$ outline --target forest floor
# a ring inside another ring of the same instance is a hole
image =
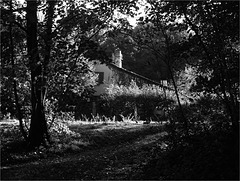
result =
[[[164,130],[164,126],[156,123],[149,124],[137,123],[124,123],[75,123],[69,125],[70,130],[80,133],[82,140],[87,140],[88,144],[81,148],[74,151],[55,154],[48,156],[38,157],[34,159],[27,160],[21,159],[21,161],[8,161],[2,160],[1,167],[1,180],[71,180],[75,179],[80,180],[134,180],[143,178],[143,169],[151,157],[152,153],[156,147],[163,148],[167,145],[162,141],[163,137],[167,134]],[[3,145],[1,143],[1,151],[2,150]],[[4,155],[9,153],[4,153]]]

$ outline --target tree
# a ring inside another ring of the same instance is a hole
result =
[[[31,107],[32,105],[31,114],[31,122],[29,134],[29,143],[32,148],[46,142],[45,141],[46,137],[49,141],[49,137],[47,127],[47,123],[44,112],[44,101],[46,94],[46,67],[48,66],[49,58],[49,48],[51,39],[48,38],[46,44],[46,54],[44,59],[44,63],[41,62],[38,48],[37,23],[38,25],[37,12],[37,1],[27,1],[26,13],[27,25],[27,47],[29,58],[29,68],[31,72]],[[49,8],[48,27],[47,32],[50,28],[50,32],[48,32],[51,36],[52,20],[53,10],[54,4],[48,1]]]
[[[2,23],[1,36],[2,40],[1,44],[2,54],[1,64],[3,79],[2,78],[1,89],[2,97],[1,108],[2,114],[10,113],[18,118],[20,127],[23,136],[27,141],[27,134],[24,128],[23,124],[23,120],[24,114],[23,116],[22,105],[26,106],[28,104],[24,104],[29,101],[29,97],[24,95],[28,93],[28,84],[26,80],[28,78],[27,71],[24,60],[20,59],[20,52],[23,53],[24,51],[22,47],[23,44],[22,39],[24,36],[23,32],[18,28],[14,26],[14,19],[18,19],[19,17],[18,15],[13,13],[21,9],[23,7],[17,5],[11,1],[4,2],[5,6],[1,7],[2,13],[3,11],[2,18]],[[15,44],[21,45],[16,47],[15,48]],[[10,9],[7,10],[5,8],[6,6]]]
[[[123,55],[123,67],[127,69],[156,81],[166,80],[169,79],[168,73],[166,65],[164,65],[164,62],[159,61],[155,55],[151,50],[141,45],[144,45],[139,42],[140,38],[139,39],[134,35],[138,34],[139,35],[141,30],[139,30],[141,26],[142,25],[138,25],[132,30],[125,31],[121,29],[122,30],[114,30],[109,32],[109,36],[107,40],[102,44],[102,46],[108,53],[109,51],[109,57],[114,51],[115,47],[121,48],[120,49]]]
[[[239,4],[236,2],[210,2],[187,1],[183,2],[161,1],[148,1],[146,4],[148,10],[145,17],[139,18],[142,26],[139,26],[138,34],[136,32],[131,36],[135,42],[143,48],[149,49],[161,61],[165,62],[168,68],[177,97],[179,96],[174,74],[177,70],[184,70],[185,65],[192,65],[197,67],[198,73],[196,80],[198,90],[203,91],[208,94],[215,94],[225,104],[226,110],[231,119],[231,123],[234,130],[238,130],[239,97],[238,93],[239,79],[237,75],[239,62],[238,60],[239,50],[239,34],[238,30],[239,20]],[[180,101],[178,97],[179,105],[181,107]],[[184,124],[187,125],[187,120]]]
[[[102,30],[107,31],[109,27],[108,25],[112,18],[113,13],[112,8],[117,7],[124,11],[126,10],[126,2],[110,1],[77,1],[65,1],[61,2],[53,1],[29,1],[20,6],[17,2],[13,1],[13,9],[10,6],[7,0],[2,8],[4,15],[7,28],[8,22],[12,22],[12,28],[10,25],[10,30],[17,30],[21,29],[21,35],[23,38],[18,41],[16,41],[17,37],[12,33],[14,42],[18,42],[13,47],[11,41],[5,44],[4,55],[11,60],[8,54],[8,50],[13,56],[18,48],[24,50],[20,53],[15,55],[12,60],[19,61],[17,66],[25,69],[24,75],[7,75],[7,66],[6,66],[4,86],[1,86],[6,94],[7,90],[8,77],[14,77],[14,81],[22,76],[26,76],[23,81],[31,83],[25,85],[26,90],[30,90],[31,114],[31,121],[29,135],[26,137],[30,147],[33,148],[50,141],[50,136],[47,129],[47,120],[45,116],[45,101],[48,96],[54,96],[58,98],[61,92],[69,96],[73,95],[78,97],[88,92],[91,93],[92,86],[94,82],[92,66],[90,60],[110,61],[101,49],[99,45],[99,37],[101,37]],[[19,98],[19,107],[24,102],[22,98]],[[4,65],[8,65],[11,61],[4,61]],[[7,35],[6,40],[12,36]],[[18,87],[21,82],[17,82]],[[49,86],[51,84],[57,87]],[[14,95],[20,95],[20,92]],[[19,60],[23,59],[23,63]],[[66,90],[64,87],[66,84]]]
[[[238,2],[220,1],[222,2],[204,1],[199,2],[193,1],[188,1],[184,2],[166,2],[164,9],[168,16],[170,16],[174,19],[181,16],[183,19],[181,25],[184,25],[192,32],[188,39],[190,46],[187,52],[191,55],[195,52],[199,53],[197,64],[200,73],[196,80],[197,82],[197,87],[199,91],[204,91],[208,94],[215,94],[224,103],[227,112],[231,119],[232,126],[234,131],[238,132],[239,108],[239,96],[238,92],[239,82],[239,77],[237,74],[239,68],[239,3]]]
[[[148,6],[145,17],[140,17],[139,22],[137,27],[133,29],[127,29],[127,23],[123,22],[124,29],[116,30],[116,32],[126,36],[127,43],[131,44],[137,51],[131,51],[138,55],[134,64],[139,65],[142,59],[145,59],[145,64],[144,69],[147,70],[146,66],[150,68],[148,71],[152,73],[153,70],[158,73],[156,77],[160,75],[160,80],[164,78],[172,79],[171,80],[176,96],[177,100],[182,116],[182,120],[185,126],[186,136],[188,133],[188,125],[187,120],[183,112],[179,95],[179,91],[176,83],[175,76],[175,72],[184,68],[186,61],[182,62],[177,58],[185,43],[185,39],[187,35],[187,31],[181,27],[183,26],[176,27],[176,23],[172,23],[167,20],[161,13],[161,9],[163,5],[161,1],[149,1]]]

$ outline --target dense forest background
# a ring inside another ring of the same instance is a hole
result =
[[[68,113],[72,111],[73,107],[84,105],[92,98],[97,80],[97,76],[94,71],[94,60],[98,60],[104,63],[110,63],[112,54],[116,48],[120,48],[123,54],[123,67],[137,73],[159,82],[168,79],[169,85],[163,89],[162,96],[155,96],[151,93],[140,88],[133,84],[129,87],[109,87],[114,91],[102,97],[103,110],[108,110],[111,106],[118,115],[125,107],[127,111],[138,102],[150,115],[152,110],[146,110],[159,101],[166,113],[164,119],[169,120],[166,125],[168,150],[166,162],[160,162],[164,154],[159,150],[153,153],[153,158],[145,169],[146,177],[159,178],[156,171],[160,169],[164,179],[189,178],[194,178],[197,171],[202,165],[207,164],[206,168],[214,168],[215,164],[210,165],[200,160],[204,157],[213,157],[224,163],[215,173],[220,173],[231,162],[229,172],[222,174],[222,178],[235,179],[239,176],[238,169],[239,130],[239,1],[161,1],[136,0],[123,1],[119,0],[49,1],[32,1],[3,0],[1,8],[1,120],[16,118],[19,122],[18,129],[28,151],[33,150],[41,146],[48,147],[54,143],[50,127],[59,119],[74,119]],[[193,163],[193,170],[184,170],[175,163],[173,167],[179,170],[179,176],[176,171],[171,175],[171,160],[177,160],[189,169]],[[192,154],[189,159],[185,157],[196,150],[200,151],[198,155]],[[175,155],[178,151],[182,152],[182,159]],[[193,159],[197,159],[200,165],[194,165]],[[98,120],[106,119],[104,113]],[[129,22],[132,17],[136,24]],[[212,178],[211,175],[206,174],[206,178]],[[224,155],[233,155],[225,159]],[[210,152],[205,152],[209,148]],[[183,158],[188,161],[183,162]],[[200,175],[207,170],[203,170]]]

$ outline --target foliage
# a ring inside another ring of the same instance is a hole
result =
[[[239,68],[239,32],[237,27],[239,24],[239,3],[235,2],[216,2],[208,1],[204,2],[192,1],[187,1],[183,3],[170,1],[148,1],[144,6],[146,16],[143,16],[138,19],[139,22],[135,29],[125,30],[120,32],[125,35],[126,41],[135,47],[142,50],[147,50],[154,58],[146,65],[154,64],[155,59],[161,63],[161,67],[167,66],[178,101],[180,111],[182,102],[179,97],[187,92],[191,99],[196,98],[203,94],[212,96],[214,93],[225,105],[226,113],[231,117],[233,129],[238,132],[239,108],[239,77],[236,73]],[[191,68],[194,74],[185,78],[182,73],[190,70]],[[181,117],[186,117],[182,110]],[[188,120],[185,118],[186,130]],[[130,52],[135,52],[131,48]],[[191,88],[186,91],[187,87]]]
[[[48,138],[46,127],[46,122],[44,112],[45,99],[58,99],[58,111],[65,111],[63,107],[75,106],[79,100],[88,99],[93,93],[93,88],[96,76],[93,71],[91,61],[96,59],[102,62],[109,62],[109,59],[99,45],[105,37],[107,31],[112,28],[115,13],[113,9],[117,8],[119,12],[131,14],[130,9],[135,8],[136,1],[125,2],[117,1],[79,1],[75,2],[71,1],[28,1],[21,3],[15,0],[4,1],[1,10],[3,13],[3,18],[1,22],[4,39],[3,53],[4,57],[4,80],[1,88],[4,95],[7,99],[3,105],[3,114],[10,112],[21,121],[23,106],[27,106],[31,108],[31,119],[33,120],[30,128],[29,139],[25,136],[27,141],[29,141],[33,144],[42,142],[44,135]],[[13,84],[15,100],[12,95],[11,84]],[[23,84],[25,89],[20,89]],[[18,111],[14,110],[15,104]],[[14,72],[15,69],[22,70]],[[19,75],[19,71],[23,74]],[[13,70],[8,72],[11,68]],[[17,98],[19,94],[19,101]]]
[[[194,103],[189,104],[185,104],[182,108],[189,122],[189,126],[188,128],[191,136],[192,135],[196,135],[204,133],[206,134],[211,132],[213,134],[214,132],[225,131],[230,130],[231,126],[231,123],[228,116],[226,111],[221,101],[220,101],[214,97],[209,96],[207,97],[202,97],[199,99]],[[179,137],[183,137],[184,135],[184,131],[182,131],[186,128],[182,127],[182,125],[183,121],[180,115],[180,111],[178,106],[175,107],[169,110],[169,114],[170,123],[171,123],[168,128],[176,130],[173,132],[169,130],[169,132],[174,134],[177,138]],[[174,137],[173,139],[172,137],[173,141],[174,143]]]
[[[180,94],[190,95],[199,100],[194,103],[183,105],[182,109],[188,121],[188,128],[190,137],[186,137],[183,124],[184,121],[181,115],[181,111],[179,107],[170,110],[169,114],[170,124],[167,126],[169,135],[166,141],[168,146],[166,151],[162,151],[160,148],[156,148],[156,152],[157,158],[147,166],[146,179],[217,179],[215,178],[224,179],[238,179],[238,166],[231,163],[239,157],[233,149],[238,150],[238,141],[233,142],[229,146],[228,141],[232,139],[236,140],[236,134],[240,130],[233,134],[231,129],[234,122],[231,123],[230,116],[233,117],[230,111],[236,108],[234,98],[238,97],[236,93],[234,80],[237,80],[233,72],[233,80],[228,83],[232,84],[227,88],[219,78],[226,76],[224,80],[228,81],[228,73],[224,74],[225,70],[220,70],[224,67],[219,62],[224,61],[222,58],[218,59],[220,51],[224,52],[226,48],[218,49],[221,44],[219,41],[219,37],[213,40],[207,39],[211,36],[216,36],[210,29],[215,26],[208,22],[199,22],[198,20],[202,21],[206,17],[195,17],[199,15],[188,11],[196,11],[195,6],[203,9],[205,1],[201,3],[195,2],[187,2],[182,4],[178,2],[166,2],[148,1],[158,5],[152,15],[158,10],[163,13],[162,19],[167,18],[168,25],[166,28],[170,35],[173,31],[169,28],[174,28],[179,31],[186,30],[186,35],[182,42],[170,46],[171,50],[179,49],[175,53],[173,50],[171,55],[175,61],[174,63],[180,68],[180,72],[174,72],[177,79],[177,84]],[[226,65],[233,68],[230,70],[237,70],[237,60],[235,57],[237,49],[232,48],[233,57],[229,58],[228,52],[226,55],[228,61]],[[185,14],[180,10],[185,10],[188,14],[191,20],[197,20],[196,24],[187,20],[185,15],[186,21],[181,21],[181,13]],[[227,91],[232,88],[232,108],[228,105],[230,102],[231,93],[226,96],[222,90]],[[218,166],[219,164],[216,160],[222,163],[222,165],[230,165],[231,169],[225,170],[225,166]],[[216,64],[209,64],[209,55],[213,57]],[[174,12],[170,9],[165,9],[170,4],[176,8]],[[222,16],[219,14],[207,14],[217,18]],[[228,7],[237,7],[236,3],[230,3]],[[207,51],[203,50],[202,43],[206,43],[206,47]],[[191,27],[194,32],[194,27],[199,29],[192,34]],[[220,3],[212,4],[213,6],[217,5],[224,6]],[[211,160],[209,165],[204,159]],[[230,161],[227,155],[233,155]],[[161,18],[155,16],[156,20],[160,20]],[[188,65],[188,67],[180,67],[183,65]],[[228,140],[222,140],[226,136]],[[223,8],[217,7],[218,11]],[[204,145],[202,149],[199,144]],[[232,20],[236,20],[237,15]],[[210,36],[205,37],[205,33]],[[212,141],[217,144],[212,145]],[[235,9],[232,15],[236,13]],[[186,49],[182,48],[184,44]],[[188,9],[185,5],[189,5]],[[190,25],[190,29],[186,24]],[[236,31],[233,35],[235,37]],[[201,35],[199,39],[199,32]]]
[[[163,69],[170,72],[176,95],[171,91],[154,86],[147,86],[139,87],[133,82],[128,86],[110,85],[107,94],[101,96],[97,109],[103,114],[84,119],[94,121],[103,121],[114,117],[118,120],[128,117],[128,119],[151,119],[153,109],[157,104],[164,105],[169,121],[165,128],[168,135],[151,149],[147,148],[153,158],[146,166],[144,171],[145,179],[239,179],[239,166],[237,162],[239,157],[239,78],[238,74],[239,64],[239,3],[228,1],[187,1],[183,2],[171,1],[145,1],[146,17],[139,17],[139,23],[136,28],[129,30],[129,25],[125,18],[114,19],[113,13],[117,11],[133,15],[136,7],[136,1],[97,1],[78,2],[66,1],[61,2],[39,1],[37,5],[37,11],[44,14],[43,19],[35,17],[35,24],[37,28],[28,28],[29,19],[25,15],[26,4],[21,5],[14,1],[3,1],[1,25],[2,48],[2,57],[1,61],[3,77],[1,84],[1,90],[2,100],[1,107],[3,115],[10,117],[9,113],[16,117],[16,101],[13,95],[15,81],[22,111],[27,107],[31,108],[30,103],[35,97],[35,90],[42,90],[48,87],[48,93],[46,97],[42,94],[43,100],[32,101],[32,107],[44,103],[46,116],[53,143],[49,148],[41,146],[35,151],[27,153],[27,157],[32,157],[36,158],[45,157],[48,153],[61,154],[67,151],[78,151],[90,143],[83,140],[79,134],[69,128],[67,121],[72,121],[74,115],[70,112],[90,97],[95,80],[95,75],[92,68],[91,60],[109,61],[103,49],[108,49],[110,54],[113,48],[117,46],[123,49],[126,56],[133,61],[129,65],[135,65],[136,72],[148,75],[150,71],[153,79],[158,80],[164,76],[158,73]],[[18,125],[10,127],[1,128],[1,143],[2,159],[10,163],[22,157],[23,148]],[[100,144],[120,143],[124,140],[129,142],[129,132],[123,130],[125,136],[115,136],[117,132],[113,129],[110,134],[105,137],[100,133],[92,140]],[[114,25],[114,21],[122,23],[121,31]],[[47,80],[46,85],[43,80],[35,84],[40,77]],[[41,120],[37,114],[32,120]],[[143,136],[137,132],[132,137]],[[90,129],[100,128],[91,124]],[[30,127],[30,122],[26,121],[26,128]],[[37,53],[33,57],[32,52],[38,49]],[[19,156],[11,152],[21,152]],[[173,103],[178,100],[178,107]],[[37,125],[35,130],[42,128]],[[38,113],[44,113],[42,108]],[[134,147],[133,154],[137,153]],[[14,47],[10,44],[12,39]]]
[[[207,1],[202,2],[186,1],[185,3],[173,2],[166,2],[162,3],[161,13],[166,13],[163,17],[168,20],[177,27],[185,27],[189,35],[186,39],[187,49],[182,53],[182,57],[188,61],[188,63],[196,66],[199,73],[196,79],[196,85],[194,91],[202,91],[208,94],[215,94],[225,104],[228,115],[231,117],[234,129],[238,130],[239,108],[239,96],[238,92],[239,78],[236,73],[239,68],[239,50],[237,45],[239,45],[239,32],[237,27],[239,24],[239,2],[217,2]],[[184,21],[175,21],[180,18]]]
[[[145,179],[154,179],[173,180],[171,179],[192,180],[202,179],[204,180],[213,179],[224,180],[228,179],[233,180],[238,179],[239,175],[238,168],[238,164],[236,160],[238,160],[237,145],[232,135],[226,132],[218,132],[218,134],[214,134],[208,135],[204,134],[194,135],[192,138],[194,141],[190,143],[188,142],[184,142],[170,150],[162,151],[158,149],[158,153],[155,154],[156,157],[145,167]]]
[[[134,41],[136,41],[133,36],[138,32],[131,32],[135,30],[129,30],[125,32],[125,31],[121,29],[119,30],[115,30],[108,32],[112,34],[106,39],[101,45],[110,56],[116,46],[117,47],[122,50],[121,51],[123,55],[123,67],[146,77],[150,79],[158,81],[166,78],[166,67],[158,61],[153,53],[149,50],[142,47]],[[148,73],[151,72],[151,74]]]
[[[172,104],[173,101],[169,98],[164,98],[164,91],[161,87],[153,85],[144,85],[141,87],[137,86],[133,80],[128,87],[126,86],[114,84],[108,86],[106,94],[102,95],[99,101],[98,110],[103,114],[109,116],[118,116],[120,115],[125,116],[132,115],[136,120],[138,116],[142,120],[150,119],[153,114],[153,111],[156,106],[165,102],[169,102],[166,104]]]
[[[49,81],[49,85],[48,95],[49,99],[55,99],[58,101],[56,111],[67,111],[69,106],[76,106],[79,101],[89,98],[94,92],[93,87],[96,83],[97,76],[94,71],[93,63],[88,60],[82,56],[74,58],[71,57],[59,60],[56,55],[56,60],[53,61],[53,72]],[[53,73],[58,71],[58,74]]]
[[[10,32],[10,24],[12,23],[10,20],[10,12],[4,8],[6,4],[9,6],[9,1],[3,2],[3,6],[1,6],[1,49],[1,113],[1,117],[9,113],[11,114],[11,117],[16,118],[17,116],[17,111],[15,99],[14,94],[14,80],[16,83],[19,99],[19,103],[22,107],[29,106],[30,98],[30,73],[28,69],[27,70],[26,50],[24,47],[26,46],[26,42],[24,41],[25,35],[22,29],[17,26],[11,25],[11,35]],[[13,19],[18,19],[19,23],[23,23],[20,17],[21,17],[17,12],[11,15]],[[17,8],[22,8],[22,5],[13,3],[14,8],[19,9]],[[13,39],[13,43],[15,46],[12,53],[11,46],[11,38]],[[12,63],[12,54],[14,56],[14,60]]]
[[[213,97],[204,97],[193,104],[183,106],[184,111],[189,120],[189,136],[186,136],[184,132],[184,128],[181,123],[183,122],[180,117],[178,108],[172,109],[169,114],[171,121],[166,127],[168,134],[160,143],[167,145],[163,148],[161,147],[155,147],[152,154],[152,158],[145,167],[144,172],[145,174],[144,179],[161,179],[165,180],[180,179],[189,179],[193,180],[200,179],[238,179],[239,175],[239,167],[238,162],[239,154],[239,139],[238,135],[231,131],[231,121],[225,110],[221,101]]]
[[[47,150],[51,153],[63,153],[67,151],[77,151],[81,150],[81,148],[88,145],[89,143],[81,139],[81,135],[79,133],[70,130],[67,122],[69,121],[64,122],[61,120],[56,120],[58,121],[54,121],[49,130],[52,136],[52,140],[54,144],[52,144],[50,148]]]
[[[43,158],[50,157],[55,155],[62,154],[68,152],[72,152],[79,151],[85,147],[89,144],[87,140],[83,140],[80,134],[76,132],[69,129],[68,121],[63,122],[59,119],[53,122],[54,123],[49,122],[50,131],[52,144],[47,146],[47,147],[42,145],[36,149],[31,151],[27,150],[26,144],[22,138],[20,130],[17,124],[16,120],[8,119],[10,120],[5,120],[1,122],[1,159],[4,164],[10,164],[26,162],[33,160],[37,160]],[[25,120],[28,125],[30,121]]]
[[[48,1],[40,2],[28,1],[22,4],[16,1],[12,0],[10,1],[4,1],[1,7],[4,17],[2,21],[3,28],[4,42],[3,52],[4,58],[3,62],[4,68],[4,85],[0,87],[7,99],[3,105],[3,114],[10,112],[15,116],[22,114],[22,107],[31,105],[31,119],[34,120],[31,125],[29,135],[24,137],[33,145],[42,143],[44,135],[48,138],[46,127],[46,122],[44,112],[44,102],[47,96],[59,98],[62,93],[65,100],[60,100],[58,105],[63,106],[63,102],[67,100],[71,97],[69,104],[73,104],[73,100],[88,97],[93,93],[92,88],[95,82],[95,77],[90,60],[98,59],[102,61],[108,60],[104,56],[104,52],[100,50],[97,38],[99,31],[106,27],[107,20],[111,19],[111,14],[97,11],[102,8],[103,3],[99,5],[94,2],[89,2],[90,8],[84,2],[73,3],[66,1],[62,2]],[[13,99],[12,93],[14,88],[15,99]],[[15,105],[19,105],[17,109],[12,109]],[[57,107],[60,111],[63,107]],[[20,123],[22,118],[18,116]],[[10,33],[7,32],[8,28]]]

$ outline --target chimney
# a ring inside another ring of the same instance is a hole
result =
[[[120,49],[118,48],[117,48],[112,55],[112,57],[114,64],[120,68],[122,68],[122,54]]]

